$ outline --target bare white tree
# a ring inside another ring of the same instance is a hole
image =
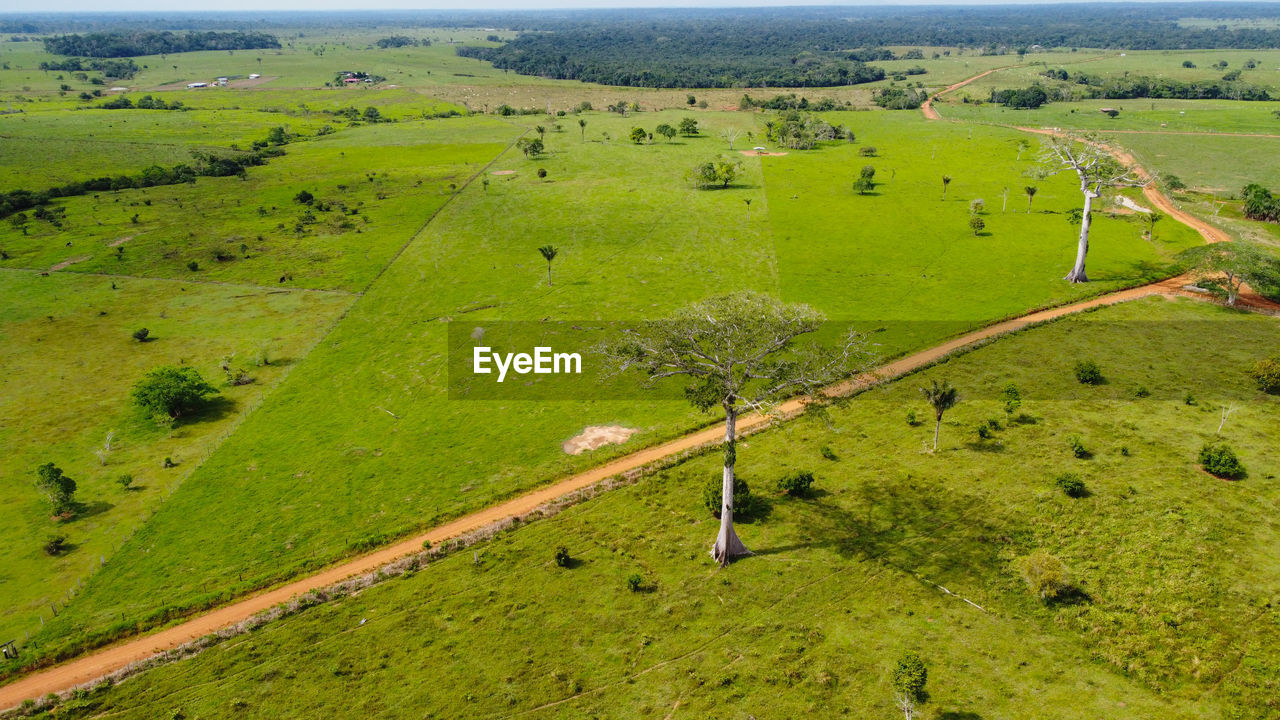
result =
[[[600,349],[616,371],[640,370],[651,384],[669,377],[684,377],[690,381],[684,392],[691,404],[705,411],[718,406],[725,414],[721,525],[710,554],[724,568],[733,558],[751,554],[733,530],[737,419],[743,412],[771,410],[779,400],[794,394],[806,394],[812,404],[827,400],[823,386],[868,371],[874,364],[874,353],[863,335],[850,331],[835,347],[821,347],[811,343],[797,347],[796,339],[817,331],[826,319],[816,310],[804,304],[785,304],[765,294],[744,291],[695,303],[665,319],[649,321],[624,333],[621,339]]]
[[[728,143],[729,150],[733,150],[735,142],[741,135],[741,130],[730,128],[724,130],[720,133],[720,137]]]
[[[1039,157],[1038,167],[1034,174],[1040,177],[1046,177],[1068,171],[1076,173],[1084,200],[1083,212],[1075,264],[1064,279],[1072,283],[1088,282],[1085,266],[1089,245],[1089,236],[1093,203],[1108,188],[1135,187],[1145,185],[1148,180],[1143,180],[1134,169],[1124,165],[1115,158],[1095,134],[1076,136],[1054,137],[1045,144]]]

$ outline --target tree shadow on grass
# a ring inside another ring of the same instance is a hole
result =
[[[1078,587],[1073,586],[1059,593],[1057,597],[1045,600],[1045,604],[1050,607],[1056,608],[1061,607],[1069,607],[1092,603],[1093,599],[1090,594]]]
[[[757,555],[780,554],[800,549],[829,548],[844,558],[877,561],[906,572],[924,572],[932,579],[940,579],[953,573],[970,575],[998,572],[1002,569],[999,553],[1002,545],[1016,530],[991,517],[992,507],[979,498],[933,485],[915,487],[902,483],[863,484],[852,492],[832,497],[802,501],[804,509],[797,525],[807,532],[801,541],[788,545],[757,549]]]
[[[223,395],[218,395],[204,401],[196,411],[175,419],[171,426],[175,428],[204,422],[220,420],[234,413],[238,405],[235,401]]]
[[[98,500],[92,502],[84,503],[78,502],[76,503],[73,516],[69,519],[73,522],[89,518],[106,512],[114,507],[114,505],[105,501]]]
[[[977,713],[970,711],[946,711],[938,714],[938,720],[983,720],[982,716]]]

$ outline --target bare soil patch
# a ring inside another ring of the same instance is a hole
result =
[[[588,426],[580,434],[563,443],[562,448],[567,454],[576,455],[596,449],[607,444],[620,444],[625,442],[640,430],[619,426]]]
[[[119,246],[133,238],[133,236],[124,236],[108,244],[108,247],[115,247]]]
[[[80,256],[68,259],[52,266],[48,271],[51,272],[60,271],[73,264],[89,260],[91,256],[86,255],[84,256]]]
[[[516,174],[516,171],[512,170],[498,170],[491,173],[496,176],[501,176],[512,175]]]

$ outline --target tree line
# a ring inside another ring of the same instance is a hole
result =
[[[39,68],[44,71],[81,72],[102,72],[105,77],[127,79],[132,78],[141,68],[131,59],[68,58],[60,61],[45,61],[40,63]]]
[[[54,36],[43,39],[45,50],[51,54],[83,56],[98,58],[118,58],[134,56],[203,51],[280,48],[280,43],[276,36],[259,32],[188,32],[181,34],[168,31],[158,32],[107,32]]]

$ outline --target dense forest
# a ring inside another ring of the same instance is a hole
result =
[[[1277,99],[1268,88],[1240,80],[1241,75],[1237,70],[1226,74],[1221,80],[1199,81],[1180,81],[1168,78],[1133,75],[1118,77],[1107,77],[1080,72],[1070,73],[1061,69],[1050,69],[1040,74],[1050,81],[1048,85],[1038,83],[1025,88],[993,89],[988,100],[1014,108],[1036,108],[1051,101],[1074,101],[1086,99],[1131,99],[1144,98],[1167,99],[1221,99],[1251,101],[1267,101]]]
[[[83,56],[98,58],[114,58],[198,51],[279,48],[280,44],[275,36],[258,32],[189,32],[181,34],[166,31],[162,32],[104,33],[92,33],[80,35],[61,35],[43,39],[46,51],[53,54]]]
[[[40,63],[39,68],[43,71],[88,72],[101,72],[107,77],[125,79],[132,78],[141,68],[131,59],[97,59],[69,58],[61,61],[45,61]]]
[[[1021,52],[1042,47],[1126,48],[1131,49],[1269,47],[1280,45],[1280,30],[1183,27],[1176,22],[1185,6],[1061,5],[1045,6],[954,8],[914,8],[824,7],[820,8],[582,12],[570,19],[547,16],[506,45],[496,48],[459,47],[458,54],[490,61],[497,67],[525,74],[619,85],[658,87],[720,87],[753,86],[796,87],[854,84],[882,79],[883,71],[864,63],[897,58],[889,51],[860,49],[892,45],[961,46],[989,53]]]

